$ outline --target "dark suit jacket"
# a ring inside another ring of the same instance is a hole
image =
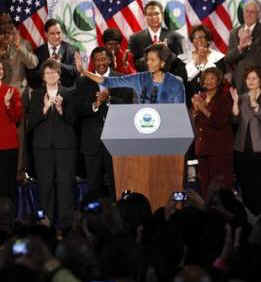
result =
[[[194,119],[195,123],[196,132],[195,147],[195,151],[197,155],[201,157],[208,156],[220,156],[225,155],[232,154],[233,150],[233,145],[234,141],[231,121],[232,115],[232,100],[228,92],[225,92],[221,89],[211,100],[207,107],[211,113],[211,117],[208,119],[205,115],[200,112]]]
[[[59,52],[60,57],[61,55],[61,82],[62,86],[67,87],[72,87],[78,74],[77,73],[74,61],[74,54],[76,50],[69,43],[62,41],[61,46]],[[35,50],[35,53],[39,60],[39,63],[37,68],[31,71],[28,71],[29,81],[29,85],[34,89],[36,89],[40,87],[42,82],[40,71],[40,70],[42,63],[46,61],[50,56],[47,42],[39,47]]]
[[[239,41],[238,32],[241,26],[233,30],[230,35],[229,44],[229,48],[225,58],[226,62],[231,65],[232,69],[232,74],[233,82],[237,89],[239,94],[246,93],[247,89],[245,85],[244,74],[246,67],[250,65],[255,66],[261,67],[261,62],[260,58],[261,50],[261,23],[257,23],[252,33],[252,43],[250,47],[245,49],[240,53],[238,49]]]
[[[100,138],[102,131],[108,108],[106,102],[102,104],[97,112],[93,112],[92,105],[96,100],[96,94],[99,90],[98,84],[86,77],[80,77],[76,83],[77,111],[80,117],[81,129],[81,152],[92,155],[96,154],[102,144]],[[111,102],[117,104],[128,103],[132,102],[133,90],[128,88],[115,88],[110,90]],[[113,72],[109,75],[113,76],[118,75]]]
[[[58,93],[63,97],[63,115],[58,114],[55,108],[50,108],[46,115],[43,114],[44,98],[46,92],[46,88],[41,88],[37,90],[33,91],[32,96],[28,118],[28,130],[31,131],[32,129],[33,137],[33,147],[43,149],[51,148],[52,147],[58,149],[71,149],[76,148],[76,139],[73,125],[75,121],[76,117],[76,107],[74,101],[74,97],[71,92],[61,86]]]
[[[259,110],[258,112],[254,112],[250,105],[249,97],[247,93],[239,97],[239,102],[240,114],[238,118],[237,119],[238,123],[238,127],[235,140],[235,150],[242,152],[244,152],[245,148],[246,137],[248,126],[249,126],[252,144],[252,148],[254,152],[261,152],[261,99],[260,95],[257,101],[259,105]]]
[[[137,71],[145,71],[146,69],[144,58],[144,53],[145,49],[153,43],[148,29],[139,32],[132,35],[129,40],[129,48],[134,56]],[[164,41],[166,38],[167,40],[168,47],[172,50],[171,51],[177,55],[183,53],[182,47],[182,43],[183,37],[179,34],[173,31],[169,31],[165,28],[162,28],[161,31],[160,37],[160,41]]]

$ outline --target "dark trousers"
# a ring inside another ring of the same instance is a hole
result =
[[[52,148],[50,149],[38,149],[34,149],[35,166],[39,187],[39,193],[40,207],[46,211],[48,217],[52,222],[54,219],[54,211],[57,210],[58,224],[62,227],[69,227],[72,223],[73,216],[74,198],[73,188],[75,181],[75,150],[57,149]]]
[[[6,197],[10,198],[16,205],[16,178],[17,170],[18,154],[18,150],[14,149],[9,149],[11,150],[0,150],[0,178],[1,184],[0,193],[0,197]]]
[[[261,153],[247,152],[241,152],[235,151],[235,168],[236,176],[239,182],[242,194],[242,197],[245,204],[250,210],[253,213],[257,215],[261,213]]]
[[[200,181],[201,193],[204,199],[207,199],[209,190],[209,185],[212,183],[217,182],[225,188],[232,189],[233,187],[233,155],[228,155],[226,156],[207,156],[203,158],[199,158],[199,166],[198,164],[199,172],[199,177]]]
[[[103,144],[102,143],[97,153],[92,155],[84,153],[85,166],[86,172],[86,177],[89,184],[92,189],[97,191],[101,196],[108,196],[115,200],[115,189],[113,171],[112,158],[111,156]]]

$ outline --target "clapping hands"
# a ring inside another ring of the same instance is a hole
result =
[[[10,87],[4,97],[4,102],[5,106],[9,109],[10,107],[12,96],[13,98],[14,89],[11,88]]]
[[[241,50],[248,47],[252,44],[252,37],[250,32],[249,29],[245,30],[246,29],[242,28],[238,31],[239,41],[239,49]]]
[[[43,114],[46,114],[51,107],[55,106],[56,109],[59,114],[62,115],[63,113],[62,105],[63,101],[63,97],[58,94],[56,97],[48,97],[50,96],[46,93],[44,97],[44,103]]]

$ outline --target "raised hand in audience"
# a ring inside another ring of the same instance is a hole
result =
[[[75,52],[74,57],[74,59],[77,71],[81,74],[82,74],[84,70],[82,62],[80,53],[79,52]]]
[[[62,96],[58,94],[55,99],[55,107],[58,113],[61,115],[63,114],[63,107],[62,109],[63,98]]]
[[[243,27],[239,29],[238,33],[239,41],[239,45],[238,47],[240,51],[241,51],[246,48],[250,46],[252,43],[252,37],[250,32],[249,29],[244,29]]]
[[[13,96],[14,90],[13,88],[9,88],[7,92],[4,97],[4,103],[7,108],[11,107],[10,106],[11,100]]]
[[[106,89],[105,90],[97,92],[96,96],[97,98],[96,102],[97,106],[99,106],[107,100],[109,96],[109,91],[110,90]]]

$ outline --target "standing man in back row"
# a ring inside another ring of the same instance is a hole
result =
[[[243,14],[244,24],[236,28],[231,32],[229,42],[229,48],[227,53],[225,57],[225,61],[231,66],[232,70],[232,77],[233,83],[237,89],[239,95],[247,92],[247,88],[245,84],[244,74],[247,66],[252,66],[261,67],[261,62],[260,58],[261,50],[261,23],[259,22],[260,18],[260,3],[254,0],[250,0],[244,4],[243,9]]]
[[[60,81],[62,86],[67,87],[73,87],[77,76],[77,71],[75,66],[74,59],[75,50],[73,46],[63,40],[63,34],[61,26],[59,22],[55,19],[51,18],[45,24],[45,31],[47,42],[43,44],[34,51],[39,60],[38,68],[33,71],[30,76],[31,80],[31,84],[30,86],[34,89],[41,87],[42,81],[40,71],[41,66],[47,59],[51,58],[55,60],[60,64],[61,70],[61,76]]]
[[[129,40],[129,48],[134,57],[134,61],[136,62],[136,67],[137,71],[142,71],[146,70],[146,66],[144,56],[144,50],[149,46],[154,43],[165,42],[172,52],[176,55],[183,53],[183,49],[182,45],[184,41],[184,39],[181,35],[176,32],[167,30],[166,28],[162,27],[163,17],[163,13],[164,9],[161,3],[157,1],[150,1],[145,5],[144,9],[145,19],[148,27],[145,29],[131,36]]]

